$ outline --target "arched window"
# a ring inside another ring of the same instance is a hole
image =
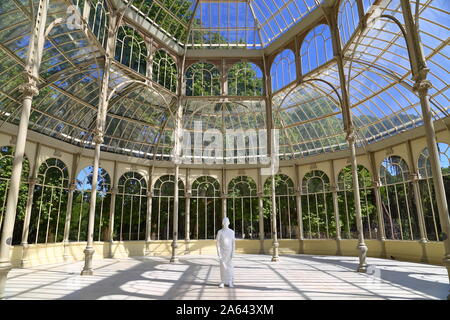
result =
[[[6,210],[7,197],[9,189],[14,155],[14,148],[11,146],[2,146],[0,149],[0,236],[1,234],[4,217]],[[26,205],[28,197],[28,178],[30,170],[30,165],[28,159],[24,157],[21,181],[19,192],[19,197],[16,212],[16,217],[13,235],[13,244],[20,244],[21,240],[21,236],[25,214]]]
[[[342,0],[339,7],[338,18],[338,25],[341,41],[342,46],[345,46],[350,39],[357,27],[359,23],[359,17],[358,13],[357,0]]]
[[[217,68],[212,64],[203,62],[199,62],[192,65],[187,69],[186,74],[186,96],[216,96],[221,94],[220,85],[220,74]]]
[[[192,185],[192,198],[190,204],[191,208],[190,209],[191,214],[190,217],[190,231],[192,235],[191,239],[215,239],[216,233],[221,227],[221,220],[222,216],[221,211],[220,187],[219,183],[215,178],[208,176],[202,176],[195,180]]]
[[[147,184],[144,178],[141,174],[134,172],[127,172],[120,177],[118,185],[118,192],[116,202],[114,225],[114,231],[115,239],[119,239],[120,241],[133,240],[141,240],[145,239],[146,216],[147,206]]]
[[[144,40],[140,34],[134,29],[130,27],[126,26],[121,26],[118,31],[115,55],[115,59],[120,62],[124,65],[144,75],[146,74],[147,49]]]
[[[159,50],[154,53],[152,65],[152,79],[156,82],[169,90],[173,92],[177,92],[177,86],[178,74],[176,62],[174,60],[165,50]]]
[[[92,32],[96,37],[105,49],[106,47],[108,30],[109,18],[109,13],[106,8],[107,8],[106,1],[104,0],[91,0],[91,7],[89,15],[89,26]]]
[[[172,239],[173,231],[173,213],[174,201],[175,175],[164,175],[156,180],[153,190],[153,192],[151,226],[150,235],[151,233],[151,239],[156,240],[167,240]],[[184,184],[180,178],[178,181],[179,195],[178,206],[178,238],[181,239],[185,237],[184,218]]]
[[[333,58],[333,53],[330,29],[328,25],[321,24],[310,31],[307,35],[303,41],[301,48],[301,53],[302,73],[306,74],[311,71],[324,64]]]
[[[298,225],[296,211],[296,206],[293,181],[286,174],[277,174],[275,177],[275,190],[277,225],[277,234],[280,239],[291,239],[298,238]],[[265,217],[264,221],[265,225],[266,238],[272,238],[272,224],[270,221],[270,212],[272,212],[272,198],[271,194],[272,190],[272,177],[268,177],[264,185],[264,191],[265,197],[264,199]]]
[[[232,229],[234,229],[236,238],[249,239],[253,239],[258,238],[258,223],[259,219],[257,191],[256,184],[252,178],[245,176],[239,176],[233,179],[232,179],[228,186],[228,194],[229,198],[227,202],[227,216],[229,217]]]
[[[294,53],[290,49],[286,49],[278,54],[275,58],[272,64],[270,73],[272,81],[272,91],[274,92],[284,87],[292,82],[296,79],[296,69]]]
[[[380,177],[382,185],[380,189],[382,200],[382,205],[383,215],[386,232],[386,236],[391,239],[408,240],[418,239],[420,237],[415,206],[413,201],[414,197],[410,182],[409,169],[405,161],[400,156],[391,156],[384,159],[380,168]]]
[[[336,236],[336,225],[333,212],[333,203],[332,194],[330,191],[330,181],[325,172],[318,170],[314,170],[306,173],[302,181],[302,216],[305,233],[310,238],[328,238]]]
[[[88,224],[89,216],[89,207],[91,199],[93,168],[92,166],[88,166],[80,171],[76,179],[76,189],[74,193],[72,212],[70,226],[69,240],[78,241],[87,241]],[[94,240],[100,241],[104,241],[108,239],[109,217],[110,200],[111,182],[109,174],[102,168],[98,168],[98,176],[97,193],[95,215],[94,236]]]
[[[343,238],[352,239],[357,239],[357,229],[354,198],[353,177],[351,169],[351,166],[347,166],[342,169],[338,176],[338,198],[340,223],[342,231]],[[372,176],[368,169],[361,165],[357,165],[359,189],[360,191],[361,213],[365,238],[376,239],[379,233],[377,220],[376,203],[372,186]]]
[[[428,148],[424,148],[421,153],[418,159],[419,183],[423,212],[425,223],[427,238],[432,241],[442,241],[441,228],[433,183],[433,179]],[[444,184],[446,190],[450,190],[450,146],[445,143],[438,143],[439,155]],[[447,202],[450,202],[450,192],[446,192]]]
[[[244,62],[240,62],[233,65],[230,69],[228,73],[228,95],[243,96],[258,96],[263,94],[263,83],[262,78],[263,78],[261,70],[259,67],[252,63]]]
[[[67,166],[61,160],[54,158],[50,158],[40,165],[37,177],[37,181],[34,192],[33,204],[30,224],[29,243],[49,243],[62,241],[64,236],[65,219],[67,206],[67,201],[69,182],[69,174]]]

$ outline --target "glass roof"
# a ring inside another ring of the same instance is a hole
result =
[[[111,97],[108,107],[105,139],[102,150],[150,159],[169,160],[173,148],[174,114],[181,96],[183,129],[195,132],[195,121],[201,121],[205,129],[258,129],[266,128],[266,91],[262,82],[263,66],[233,59],[234,66],[225,71],[232,88],[227,91],[220,84],[222,66],[201,62],[186,66],[185,81],[201,93],[186,97],[178,92],[177,86],[167,85],[158,79],[180,79],[180,62],[159,53],[157,80],[153,77],[148,64],[135,71],[132,63],[126,64],[116,57],[110,71],[109,90]],[[89,0],[91,5],[88,31],[70,28],[65,23],[56,25],[46,38],[38,85],[41,93],[33,101],[29,129],[83,148],[91,148],[104,69],[105,49],[105,31],[108,13],[104,0]],[[400,28],[390,20],[381,17],[360,33],[357,20],[354,24],[343,21],[355,16],[342,14],[339,25],[346,30],[343,37],[345,69],[354,124],[357,131],[359,147],[422,125],[422,119],[419,99],[412,89],[411,70],[405,43]],[[283,55],[287,60],[265,68],[283,76],[272,97],[273,121],[276,128],[280,129],[280,155],[282,159],[290,159],[347,148],[339,100],[340,84],[336,61],[329,45],[330,37],[326,25],[322,24],[305,36],[306,41],[298,45],[301,65],[306,65],[301,82],[296,81],[296,65],[292,55]],[[0,5],[0,131],[4,123],[19,124],[23,93],[19,90],[26,61],[32,18],[36,13],[39,0],[1,0]],[[248,16],[250,21],[259,21],[260,31],[259,45],[263,48],[318,5],[316,1],[258,0],[240,2],[232,1],[201,1],[193,15],[194,2],[186,2],[184,13],[171,10],[182,2],[160,0],[146,3],[164,6],[153,13],[155,17],[168,12],[184,23],[177,27],[189,26],[190,17],[202,18],[203,9],[206,15],[216,12],[215,17],[227,17],[215,32],[238,43],[228,32],[241,28],[239,17],[231,20],[231,7],[252,9],[254,14]],[[418,24],[429,71],[428,78],[433,86],[430,92],[432,110],[435,121],[449,116],[450,98],[449,48],[450,30],[450,2],[445,0],[420,0]],[[50,10],[47,25],[60,18],[66,18],[68,6],[83,0],[50,0]],[[382,1],[381,14],[390,14],[403,22],[399,0]],[[187,43],[187,35],[177,33],[179,43]],[[192,30],[199,30],[209,24],[197,24],[192,22]],[[150,61],[145,50],[141,50],[143,64]],[[132,42],[144,47],[146,40],[142,36],[140,42]],[[356,0],[341,0],[342,7]],[[174,28],[162,25],[173,34],[177,34]],[[415,0],[410,3],[415,14]],[[136,7],[144,1],[134,0]],[[204,90],[205,86],[211,89],[207,95]],[[204,45],[221,44],[210,41]],[[364,0],[365,6],[374,1]],[[286,72],[294,76],[286,78]]]
[[[168,0],[134,0],[131,7],[162,31],[182,45],[185,45],[189,48],[211,48],[238,47],[254,49],[262,49],[315,9],[322,0],[184,0],[177,1]]]

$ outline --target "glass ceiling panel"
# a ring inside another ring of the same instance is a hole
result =
[[[251,49],[262,49],[307,15],[319,5],[324,0],[199,0],[197,5],[196,0],[183,0],[179,1],[163,0],[134,0],[131,7],[156,27],[181,45],[185,45],[189,48],[213,48],[239,47]]]
[[[421,125],[422,121],[419,99],[412,89],[413,83],[405,42],[399,28],[387,18],[380,18],[360,35],[353,36],[345,49],[344,72],[346,76],[354,125],[357,131],[359,147]],[[41,93],[34,99],[30,121],[30,129],[84,148],[91,148],[103,75],[104,49],[91,33],[89,38],[82,30],[69,30],[65,24],[59,24],[51,31],[46,40],[38,85]],[[134,10],[138,10],[160,28],[188,47],[209,48],[230,47],[263,48],[317,7],[318,1],[300,0],[201,0],[194,14],[194,0],[134,0]],[[107,116],[106,132],[103,150],[132,156],[168,160],[173,147],[174,115],[178,96],[151,80],[151,76],[138,74],[114,61],[110,72],[109,91],[111,95]],[[339,99],[334,90],[341,92],[336,62],[332,59],[324,65],[320,64],[308,72],[300,85],[292,79],[276,92],[272,102],[274,126],[280,130],[282,160],[347,148],[343,126]],[[15,124],[19,124],[22,95],[19,89],[26,59],[33,11],[28,0],[5,0],[0,2],[0,127],[5,121]],[[428,78],[433,86],[430,91],[433,116],[437,119],[449,116],[450,98],[450,74],[447,67],[450,55],[449,1],[444,0],[420,0],[418,25],[429,70]],[[196,121],[201,121],[204,129],[235,130],[266,129],[264,95],[237,102],[235,97],[223,97],[224,101],[208,100],[201,97],[183,98],[183,128],[193,133]],[[52,0],[47,26],[58,18],[65,17],[72,0]],[[385,0],[381,14],[390,14],[403,21],[399,0]],[[192,33],[188,41],[187,33],[192,17]],[[415,0],[411,4],[415,13]]]

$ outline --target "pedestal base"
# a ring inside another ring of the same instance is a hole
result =
[[[92,262],[93,255],[94,253],[94,249],[90,247],[89,247],[84,250],[85,258],[85,262],[84,267],[81,273],[82,276],[89,276],[93,275]]]
[[[0,300],[4,299],[5,297],[5,291],[7,276],[10,270],[12,269],[12,265],[9,263],[0,263]]]
[[[364,273],[368,272],[367,271],[367,266],[359,266],[357,270],[357,272]]]
[[[93,270],[91,269],[87,269],[89,270],[82,270],[81,275],[82,276],[92,276],[93,274]]]

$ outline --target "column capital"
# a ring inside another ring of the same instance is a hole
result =
[[[33,97],[38,95],[39,93],[39,91],[36,85],[34,80],[26,80],[26,82],[25,82],[19,86],[19,90],[22,91],[23,95],[25,96],[29,96]]]
[[[420,96],[421,95],[425,95],[429,92],[427,91],[432,88],[432,83],[428,80],[420,80],[416,82],[413,87],[413,90],[418,92]]]
[[[346,139],[347,142],[352,144],[355,143],[356,139],[356,135],[353,129],[354,128],[349,128],[347,132]]]
[[[98,145],[102,144],[104,141],[104,137],[103,139],[104,134],[103,134],[102,130],[101,130],[97,128],[97,129],[94,130],[94,135],[93,142]]]
[[[192,192],[191,191],[187,191],[186,193],[185,191],[185,198],[187,199],[192,197]]]
[[[112,189],[111,187],[111,194],[117,194],[118,192],[118,188],[117,187],[113,187]]]
[[[148,198],[152,198],[153,196],[153,192],[151,191],[147,191],[147,196]]]
[[[338,186],[333,184],[334,185],[330,185],[330,190],[333,192],[337,192],[339,190]]]

